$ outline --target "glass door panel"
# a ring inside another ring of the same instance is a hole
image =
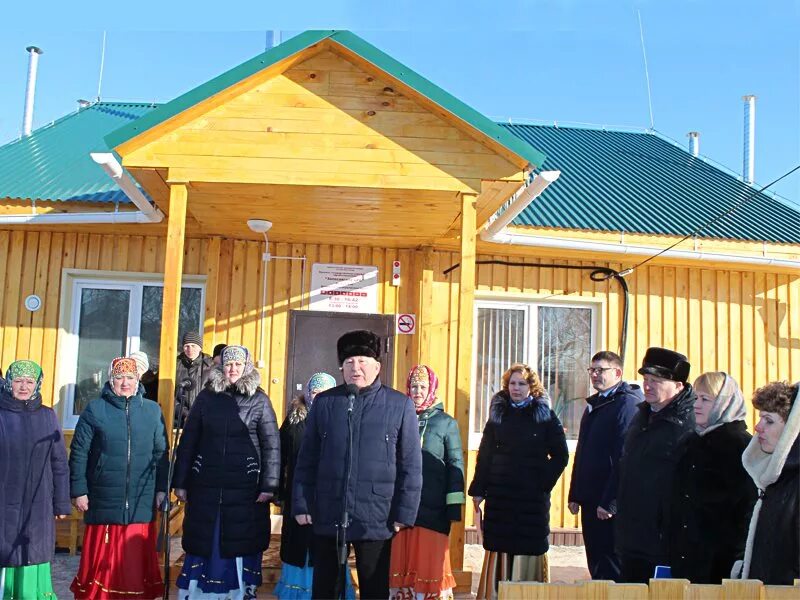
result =
[[[71,415],[78,416],[92,399],[97,398],[107,378],[108,367],[112,358],[125,355],[128,335],[129,311],[131,292],[126,289],[104,289],[85,287],[80,289],[80,308],[78,326],[78,343],[74,398]]]

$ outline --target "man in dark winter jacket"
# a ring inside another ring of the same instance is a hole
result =
[[[202,336],[197,332],[191,331],[185,333],[182,340],[182,351],[178,356],[176,372],[175,399],[175,412],[174,427],[182,426],[198,394],[203,390],[211,375],[214,364],[213,359],[202,351]]]
[[[668,565],[668,533],[670,525],[670,503],[673,479],[677,464],[695,427],[694,405],[696,398],[693,389],[687,382],[690,366],[686,356],[668,349],[652,347],[647,350],[639,373],[643,375],[645,402],[640,404],[626,435],[620,466],[620,483],[617,496],[617,508],[615,538],[617,552],[621,562],[621,581],[631,583],[646,583],[653,577],[656,565]]]
[[[582,416],[570,487],[568,508],[572,514],[581,513],[581,523],[589,570],[593,579],[618,581],[620,577],[620,564],[614,548],[614,523],[612,519],[616,511],[619,476],[618,470],[625,434],[643,396],[640,387],[622,381],[623,364],[620,356],[610,351],[602,351],[595,354],[588,370],[592,386],[598,392],[586,399],[588,406]]]
[[[388,598],[391,538],[399,528],[415,524],[421,492],[421,450],[417,418],[412,401],[404,394],[382,384],[379,378],[381,339],[370,331],[353,331],[345,334],[337,342],[338,356],[346,385],[340,385],[318,395],[306,421],[306,429],[295,472],[292,514],[300,525],[314,524],[314,566],[312,598],[334,599],[341,585],[337,545],[343,534],[347,543],[354,545],[361,599]]]

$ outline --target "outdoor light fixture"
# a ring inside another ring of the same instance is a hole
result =
[[[272,226],[272,222],[267,220],[255,219],[251,219],[246,222],[250,230],[256,233],[260,233],[265,234],[270,230]]]

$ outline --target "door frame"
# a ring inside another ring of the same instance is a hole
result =
[[[380,378],[383,385],[393,386],[395,350],[395,323],[396,315],[392,314],[368,313],[353,313],[334,311],[316,311],[305,309],[300,310],[292,309],[289,318],[290,324],[287,342],[287,354],[285,380],[284,414],[288,414],[288,408],[293,398],[299,392],[294,388],[294,367],[295,357],[293,341],[296,337],[298,319],[311,314],[317,317],[334,318],[361,319],[374,322],[391,324],[387,329],[393,333],[382,341]],[[339,382],[341,378],[334,372],[333,377]],[[388,361],[383,360],[388,356]]]

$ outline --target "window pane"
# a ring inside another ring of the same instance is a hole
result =
[[[592,310],[587,308],[553,307],[539,306],[538,311],[538,338],[537,342],[538,370],[544,386],[551,398],[554,410],[564,425],[568,439],[577,439],[581,415],[585,407],[585,398],[589,395],[590,385],[585,369],[590,363],[591,354]]]
[[[76,381],[73,408],[73,415],[80,415],[89,401],[98,397],[103,386],[107,379],[108,367],[113,358],[124,355],[126,349],[130,294],[127,290],[98,289],[84,288],[81,292],[81,300]]]
[[[140,340],[140,350],[147,354],[151,365],[157,365],[159,361],[161,326],[161,317],[163,297],[163,286],[143,286]],[[178,344],[186,331],[199,331],[202,307],[201,302],[201,288],[182,288],[181,293]]]
[[[475,334],[477,338],[475,393],[475,407],[471,429],[475,433],[481,433],[488,416],[488,410],[491,399],[501,388],[501,376],[510,365],[524,360],[525,326],[525,309],[477,308],[477,328]]]

